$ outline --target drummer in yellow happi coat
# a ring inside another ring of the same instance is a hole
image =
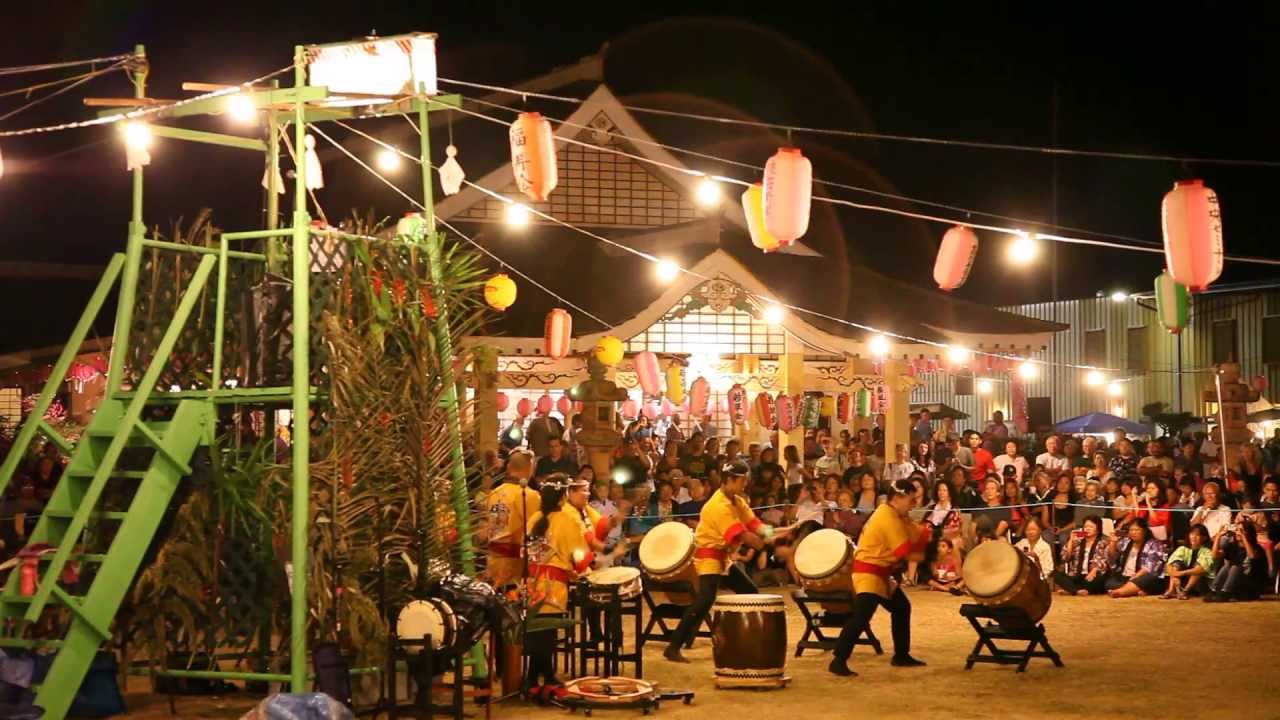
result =
[[[488,544],[486,572],[493,587],[500,590],[507,586],[520,584],[525,576],[524,543],[528,516],[538,510],[540,502],[539,494],[527,486],[533,467],[529,454],[516,452],[512,454],[507,463],[504,482],[490,492],[485,502],[489,517],[490,534]]]
[[[910,624],[911,606],[896,579],[910,555],[922,553],[930,539],[930,528],[917,525],[907,517],[915,504],[914,487],[908,480],[898,480],[891,485],[887,502],[876,509],[862,530],[854,557],[852,576],[855,598],[848,618],[840,634],[829,669],[834,674],[844,676],[857,675],[846,666],[856,640],[864,633],[877,607],[883,605],[891,614],[891,626],[895,653],[890,664],[901,668],[925,665],[910,655]]]

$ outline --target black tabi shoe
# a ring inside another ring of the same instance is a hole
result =
[[[891,661],[891,665],[897,667],[918,667],[925,666],[926,663],[909,655],[897,656],[895,655]]]
[[[835,675],[843,677],[856,677],[858,674],[847,666],[847,662],[833,657],[828,667],[828,671]]]
[[[686,664],[690,662],[681,652],[679,646],[669,646],[664,652],[664,658],[670,662]]]

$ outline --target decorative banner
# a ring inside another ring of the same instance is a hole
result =
[[[690,390],[690,395],[689,412],[694,417],[702,417],[706,415],[708,411],[708,402],[710,398],[710,383],[703,377],[698,377],[692,384]]]
[[[1172,334],[1178,334],[1187,326],[1189,318],[1189,294],[1186,286],[1176,282],[1167,272],[1163,272],[1155,279],[1155,294],[1159,321],[1164,328]]]
[[[1013,421],[1018,432],[1024,434],[1028,432],[1029,421],[1026,401],[1025,384],[1022,378],[1015,373],[1010,375],[1010,398]]]
[[[851,410],[852,398],[848,392],[840,392],[836,398],[836,416],[838,421],[843,424],[848,424],[851,418]]]
[[[790,433],[795,427],[795,409],[791,397],[785,394],[779,394],[776,400],[776,409],[778,428],[782,433]]]
[[[648,351],[643,351],[634,357],[635,370],[638,382],[645,396],[655,397],[661,394],[661,376],[658,359],[655,353]]]
[[[684,370],[682,366],[676,363],[672,363],[665,371],[666,381],[666,395],[673,403],[680,404],[685,399],[684,378]]]
[[[757,393],[754,403],[755,416],[761,427],[767,429],[771,429],[775,424],[775,405],[772,397],[766,392]]]
[[[819,422],[821,403],[821,398],[813,395],[806,395],[803,400],[802,422],[805,428],[812,429],[816,428]]]
[[[627,399],[622,403],[621,412],[624,419],[629,421],[637,418],[637,405],[635,400],[631,399]]]
[[[746,391],[741,384],[735,383],[728,391],[727,396],[729,411],[733,424],[737,425],[741,425],[745,424],[747,417],[747,395]]]
[[[522,398],[517,402],[516,409],[517,415],[522,418],[528,417],[532,409],[532,402],[527,398]]]
[[[820,412],[821,416],[830,418],[835,415],[836,403],[835,397],[827,395],[824,395],[820,401]]]
[[[560,414],[565,417],[568,418],[573,408],[573,404],[567,395],[561,395],[556,402],[556,407]]]
[[[509,396],[505,393],[499,391],[496,395],[496,399],[495,403],[497,411],[500,413],[506,411],[510,404]]]
[[[539,397],[536,404],[536,408],[539,414],[545,415],[551,412],[554,406],[553,400],[548,393],[545,393]]]

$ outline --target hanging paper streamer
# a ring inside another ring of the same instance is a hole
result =
[[[730,417],[734,425],[741,425],[745,424],[747,417],[747,395],[745,390],[742,385],[736,383],[728,390],[727,397]]]
[[[261,182],[261,186],[269,192],[277,194],[281,194],[285,193],[285,186],[278,161],[275,164],[275,171],[273,175],[272,170],[271,158],[267,158],[266,164]]]
[[[509,397],[506,393],[500,392],[496,394],[495,404],[496,408],[499,413],[506,411],[510,405]]]
[[[866,388],[856,391],[854,397],[855,413],[858,418],[865,418],[871,416],[871,392]]]
[[[527,398],[522,398],[517,402],[516,409],[517,415],[522,419],[530,415],[532,408],[532,402]]]
[[[791,397],[785,394],[779,394],[776,400],[776,411],[778,428],[781,432],[786,433],[790,432],[796,427],[796,409],[792,401]]]
[[[692,384],[690,388],[689,409],[690,414],[695,417],[702,417],[708,413],[708,402],[710,398],[710,383],[703,377],[698,377]]]
[[[673,403],[680,404],[685,399],[684,378],[684,374],[682,366],[673,362],[665,371],[666,381],[666,396],[671,399]]]
[[[637,404],[635,400],[631,399],[628,399],[622,402],[621,413],[624,419],[629,421],[637,418]]]
[[[561,395],[556,402],[556,408],[561,415],[568,418],[572,410],[573,403],[568,397],[567,395]]]
[[[466,176],[465,172],[456,159],[457,148],[451,144],[446,147],[446,161],[440,166],[438,173],[441,189],[447,197],[458,193]]]
[[[316,142],[314,137],[309,133],[305,135],[304,142],[305,149],[304,156],[305,186],[308,190],[320,189],[324,187],[322,168],[315,147]]]
[[[644,351],[637,354],[633,360],[638,382],[645,395],[649,397],[655,397],[661,394],[661,382],[659,364],[656,354],[650,351]]]
[[[803,401],[803,413],[802,417],[804,428],[813,429],[818,426],[821,406],[821,398],[813,395],[806,395]]]
[[[836,402],[835,397],[831,396],[823,396],[820,401],[820,412],[821,416],[829,418],[835,416]]]
[[[760,426],[766,429],[771,429],[775,423],[775,408],[773,398],[766,392],[762,392],[756,395],[754,403],[755,416]]]

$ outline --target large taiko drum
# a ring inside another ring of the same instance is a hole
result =
[[[853,592],[852,571],[854,546],[850,538],[838,529],[826,528],[810,533],[797,545],[793,558],[795,570],[802,586],[809,592]],[[848,603],[823,603],[824,610],[839,613],[849,612]]]
[[[963,577],[969,593],[981,604],[993,607],[1016,607],[1024,610],[1034,624],[1046,615],[1052,603],[1052,596],[1049,586],[1041,577],[1037,562],[1007,543],[998,541],[988,541],[978,546],[966,556],[963,566]]]
[[[647,575],[657,582],[664,583],[687,582],[692,590],[697,589],[697,575],[693,560],[695,546],[693,530],[683,523],[670,521],[662,523],[645,534],[639,549],[639,560]],[[667,600],[672,603],[685,605],[692,601],[692,595],[687,593],[668,593]]]
[[[784,685],[788,679],[784,676],[787,642],[785,602],[781,596],[765,594],[732,594],[718,597],[712,607],[712,638],[716,685],[722,687],[767,687]]]

